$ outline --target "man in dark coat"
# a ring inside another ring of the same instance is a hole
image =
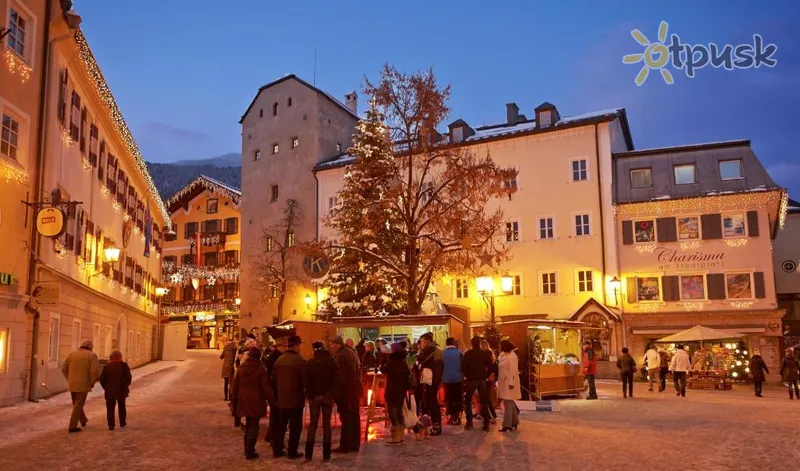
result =
[[[225,345],[219,357],[223,362],[221,375],[224,380],[224,401],[229,401],[230,380],[234,377],[234,365],[237,354],[237,349],[233,340],[229,340]]]
[[[633,399],[633,386],[634,374],[636,371],[636,363],[633,357],[631,356],[627,347],[622,347],[622,352],[617,361],[616,365],[620,372],[622,383],[623,398],[627,398],[629,395]],[[654,380],[657,373],[656,368],[650,368],[653,372],[653,380]],[[650,381],[652,385],[654,381]]]
[[[490,427],[489,398],[489,394],[487,386],[487,379],[491,373],[493,368],[493,364],[491,351],[481,349],[481,337],[475,335],[471,340],[471,349],[464,353],[461,365],[461,370],[466,383],[466,396],[468,403],[466,409],[466,416],[467,422],[464,430],[471,430],[473,427],[473,417],[472,398],[475,392],[478,392],[481,405],[481,414],[484,420],[483,427],[483,431],[489,431]]]
[[[421,351],[417,360],[421,372],[426,368],[432,370],[432,384],[424,386],[424,393],[423,408],[430,416],[433,425],[431,429],[430,435],[434,436],[441,435],[442,431],[441,424],[441,409],[438,399],[439,391],[442,381],[444,367],[443,354],[440,348],[435,344],[432,333],[429,332],[424,334],[420,337],[421,343]]]
[[[260,457],[254,450],[258,439],[259,427],[259,422],[261,418],[266,416],[267,403],[274,403],[275,401],[266,372],[260,362],[261,352],[257,347],[253,347],[248,352],[246,359],[239,367],[234,378],[231,394],[231,402],[238,416],[245,418],[244,450],[246,459],[251,460]]]
[[[272,375],[276,383],[277,403],[280,408],[278,426],[272,433],[272,439],[273,457],[280,457],[286,455],[291,459],[296,459],[303,456],[298,450],[303,425],[302,421],[305,402],[304,385],[304,378],[306,362],[298,353],[299,347],[302,342],[300,336],[293,335],[288,338],[287,345],[287,351],[275,362]],[[284,438],[288,426],[289,430],[289,438],[287,452],[284,452]]]
[[[107,421],[109,430],[114,430],[115,426],[115,406],[118,406],[120,426],[124,428],[127,424],[126,405],[125,401],[129,393],[129,388],[132,381],[131,371],[128,364],[122,360],[122,353],[118,351],[111,352],[108,364],[104,367],[100,377],[100,383],[104,390],[104,396],[106,401],[107,415]]]
[[[341,431],[340,446],[332,452],[340,453],[357,452],[360,448],[360,426],[359,403],[363,393],[363,387],[361,381],[360,367],[358,357],[355,351],[344,345],[344,341],[340,335],[334,335],[330,341],[330,347],[338,367],[338,375],[334,392],[334,397],[340,417],[341,425]]]
[[[794,354],[794,348],[788,348],[785,352],[785,356],[782,361],[780,372],[783,381],[788,384],[789,395],[791,400],[794,400],[794,395],[797,395],[798,399],[800,399],[800,389],[798,386],[798,380],[800,377],[800,366]]]
[[[268,377],[270,378],[273,391],[277,390],[275,379],[272,375],[275,363],[286,350],[286,337],[281,337],[276,340],[275,346],[266,358],[262,357],[262,362],[267,372]],[[268,427],[264,438],[266,442],[271,442],[271,435],[272,431],[277,430],[279,419],[279,409],[276,407],[270,407]]]
[[[322,412],[323,434],[323,462],[330,461],[331,451],[331,418],[334,402],[333,395],[335,383],[338,373],[338,368],[335,360],[322,342],[317,341],[312,344],[315,356],[306,363],[305,376],[305,391],[310,407],[310,421],[306,439],[305,454],[306,463],[311,461],[316,437],[316,432],[320,417]]]
[[[403,444],[403,437],[406,426],[411,427],[416,424],[404,424],[403,407],[407,392],[412,389],[411,373],[406,361],[407,351],[399,344],[393,344],[392,352],[388,357],[388,361],[381,368],[381,372],[386,375],[386,385],[384,393],[384,399],[386,403],[391,424],[391,438],[386,444],[393,445]]]
[[[763,383],[765,382],[765,373],[768,374],[769,372],[765,362],[761,356],[759,350],[755,350],[750,362],[750,370],[754,386],[755,397],[763,397],[762,394]]]

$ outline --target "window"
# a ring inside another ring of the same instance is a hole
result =
[[[720,176],[722,180],[728,180],[739,179],[743,177],[742,172],[741,160],[738,159],[734,160],[720,161],[719,164]]]
[[[82,328],[80,320],[75,319],[72,326],[71,351],[77,350],[80,346],[81,342],[81,328]]]
[[[518,188],[518,184],[516,176],[512,179],[504,180],[502,184],[502,188],[506,190],[515,190]]]
[[[232,299],[238,296],[238,288],[237,283],[225,283],[224,288],[224,297],[227,299]]]
[[[292,148],[297,148],[299,145],[299,138],[295,137],[293,138],[292,139]]]
[[[189,239],[193,237],[197,233],[198,229],[198,222],[187,222],[189,223],[185,223],[184,230],[184,239]]]
[[[255,150],[254,153],[253,160],[256,161],[260,160],[261,156],[261,154],[260,150]]]
[[[731,238],[742,237],[746,235],[745,228],[745,218],[744,214],[723,215],[723,238]]]
[[[453,129],[453,141],[456,142],[461,142],[463,139],[463,128],[461,127],[457,127]]]
[[[287,248],[290,248],[294,246],[295,236],[294,232],[289,232],[287,235]]]
[[[575,236],[586,236],[590,235],[590,223],[588,214],[584,214],[580,215],[575,215]]]
[[[698,217],[677,217],[678,240],[691,240],[700,239],[700,225]]]
[[[203,232],[207,234],[214,234],[219,232],[220,227],[220,220],[214,219],[211,219],[204,221],[204,227]]]
[[[9,354],[10,349],[9,346],[9,328],[0,328],[0,374],[6,373]]]
[[[13,160],[18,160],[19,139],[20,127],[19,121],[4,113],[2,116],[2,130],[0,133],[0,154],[1,154]]]
[[[680,296],[681,300],[702,300],[706,299],[705,286],[705,277],[702,275],[682,275],[680,278]]]
[[[660,282],[659,278],[654,276],[655,277],[636,277],[636,292],[638,301],[658,301],[661,299],[660,292]]]
[[[271,188],[271,202],[277,202],[279,197],[279,189],[278,185],[272,185]]]
[[[512,278],[512,289],[510,295],[512,295],[516,296],[521,295],[521,290],[522,286],[521,279],[521,275],[514,275],[510,278]]]
[[[49,349],[48,356],[49,362],[57,364],[59,359],[60,337],[60,316],[51,313],[50,318],[50,328]]]
[[[289,97],[287,99],[287,107],[291,107],[292,105],[292,99],[293,98]]]
[[[751,273],[736,273],[734,274],[726,274],[726,297],[729,299],[753,299]]]
[[[340,153],[342,152],[342,148],[341,143],[337,143],[336,145],[336,149],[338,153]]]
[[[238,261],[238,251],[236,250],[228,250],[224,252],[225,260],[225,264],[229,266],[237,265]]]
[[[272,147],[272,154],[274,155],[279,153],[279,145],[278,143],[274,143]]]
[[[217,252],[208,252],[203,254],[204,260],[204,266],[210,266],[212,267],[217,266],[218,263]]]
[[[644,188],[649,188],[652,186],[651,177],[651,168],[646,168],[644,169],[635,169],[630,171],[631,188],[635,189]]]
[[[554,218],[550,217],[545,218],[539,218],[540,234],[540,239],[554,239]]]
[[[272,112],[273,116],[277,116],[278,114],[278,102],[274,102],[276,103],[273,103]]]
[[[516,242],[520,241],[520,236],[519,221],[511,221],[506,223],[506,242]]]
[[[553,295],[557,294],[556,272],[542,272],[541,275],[541,295]]]
[[[27,22],[25,18],[19,13],[15,9],[11,8],[8,13],[10,13],[9,20],[7,44],[9,48],[21,57],[25,58],[26,46],[26,38]]]
[[[654,220],[646,220],[642,221],[634,221],[634,239],[636,243],[648,243],[656,241],[655,222]]]
[[[695,164],[689,164],[687,165],[678,165],[674,167],[675,181],[676,184],[692,184],[696,183],[695,172]]]
[[[338,196],[333,196],[328,198],[328,211],[329,213],[333,211],[333,209],[337,207],[338,206],[339,200]]]
[[[469,298],[469,285],[468,280],[464,279],[455,279],[455,297],[458,299],[465,299]]]
[[[259,117],[263,117],[263,108],[261,109],[259,109]]]
[[[70,130],[70,134],[73,141],[77,142],[80,137],[81,111],[81,99],[78,93],[73,90],[71,97],[71,109]]]
[[[572,182],[584,181],[588,179],[587,162],[584,158],[579,160],[573,160],[571,164],[572,166]]]
[[[577,273],[577,284],[578,292],[593,292],[593,274],[591,270],[578,270]]]
[[[225,230],[226,234],[230,235],[238,233],[238,218],[234,217],[230,218],[226,218],[225,223]]]
[[[274,298],[278,298],[279,294],[279,291],[277,287],[275,286],[271,286],[270,289],[270,297],[274,299]]]

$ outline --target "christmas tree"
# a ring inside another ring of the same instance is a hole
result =
[[[748,381],[750,371],[749,364],[749,353],[746,346],[743,341],[739,341],[731,356],[728,371],[729,376],[735,381],[740,382],[744,382]]]

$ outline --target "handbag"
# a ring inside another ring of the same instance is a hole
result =
[[[407,393],[404,398],[402,410],[402,414],[404,422],[406,428],[412,428],[416,425],[417,421],[416,401],[414,399],[414,394]]]
[[[421,381],[420,379],[421,384],[425,384],[431,386],[433,381],[432,370],[429,368],[423,368],[421,376]]]

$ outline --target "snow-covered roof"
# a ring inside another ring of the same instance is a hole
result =
[[[205,190],[208,190],[215,194],[220,194],[231,199],[234,204],[240,204],[242,195],[241,190],[218,180],[212,178],[205,175],[200,175],[180,190],[167,200],[166,204],[170,213],[173,213],[186,202],[196,197]]]
[[[348,154],[344,153],[331,158],[321,162],[317,164],[314,168],[315,171],[317,171],[341,167],[352,164],[356,159],[356,157]]]

